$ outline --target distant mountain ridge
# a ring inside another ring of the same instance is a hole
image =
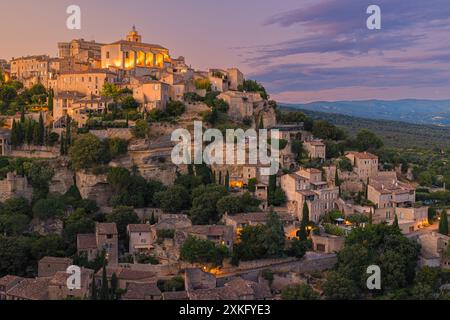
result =
[[[350,101],[339,101],[333,102],[321,101],[304,104],[300,104],[280,103],[280,105],[287,107],[328,113],[339,114],[362,118],[398,121],[416,124],[428,124],[442,126],[450,126],[450,100],[427,100],[406,99],[393,101],[385,100],[372,100]]]

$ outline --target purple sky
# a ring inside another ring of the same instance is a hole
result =
[[[230,0],[219,2],[208,0],[130,0],[124,1],[92,0],[14,0],[0,0],[0,58],[9,59],[14,56],[45,53],[57,55],[57,42],[78,38],[108,43],[120,39],[135,23],[145,42],[161,44],[169,48],[173,56],[183,55],[194,68],[225,67],[237,66],[246,73],[247,77],[261,80],[275,99],[286,102],[305,102],[321,100],[397,99],[406,98],[450,99],[450,0]],[[82,31],[71,31],[65,28],[66,6],[78,4],[82,10]],[[380,5],[382,12],[382,30],[374,31],[366,29],[366,8],[371,4]]]

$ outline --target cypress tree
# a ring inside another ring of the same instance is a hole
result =
[[[53,89],[50,89],[48,93],[48,101],[47,106],[48,104],[48,109],[51,111],[53,111],[53,105],[54,107],[53,103],[54,93]]]
[[[64,132],[61,133],[60,144],[60,153],[61,155],[65,155],[65,137]]]
[[[40,113],[38,127],[38,136],[37,141],[38,139],[38,145],[42,146],[43,144],[44,146],[45,132],[45,127],[42,113]]]
[[[106,272],[106,268],[107,267],[103,266],[102,277],[102,284],[100,294],[100,300],[109,300],[109,296],[108,281]]]
[[[261,114],[260,121],[258,127],[259,130],[264,129],[264,122],[263,117]]]
[[[192,176],[194,175],[194,169],[193,164],[188,164],[188,174]]]
[[[13,119],[11,135],[11,144],[15,147],[19,145],[18,130],[17,124],[15,120]]]
[[[219,183],[221,186],[223,182],[222,181],[222,173],[223,172],[219,171]]]
[[[229,172],[228,170],[225,178],[225,185],[228,192],[230,188],[230,177]]]
[[[156,220],[154,214],[154,212],[152,212],[152,213],[149,223],[150,221],[151,226],[152,225],[156,224]]]
[[[373,223],[373,216],[372,211],[370,211],[369,216],[369,222],[368,222],[371,226]]]
[[[40,130],[39,125],[34,124],[33,127],[33,135],[32,144],[35,145],[39,145],[40,141]]]
[[[21,109],[21,114],[20,123],[23,123],[21,124],[25,123],[25,109],[23,106]]]
[[[303,207],[302,214],[302,219],[300,227],[299,236],[300,240],[307,240],[308,235],[307,232],[307,227],[309,223],[309,209],[307,204],[305,200]]]
[[[365,188],[365,199],[368,200],[368,190],[369,182],[369,178],[367,178],[367,180]]]
[[[67,115],[66,118],[66,148],[71,145],[71,120],[70,116]]]
[[[447,212],[444,208],[441,213],[439,224],[439,233],[445,235],[449,235],[448,216]]]
[[[339,178],[338,169],[336,166],[335,177],[335,184],[339,189],[339,198],[341,195],[341,182]]]
[[[33,124],[31,120],[29,118],[28,121],[25,122],[24,127],[24,142],[29,145],[32,143],[33,137]]]
[[[118,284],[118,280],[115,272],[114,272],[111,277],[110,301],[111,300],[117,300],[117,294]]]
[[[396,213],[395,215],[393,225],[392,225],[394,229],[399,230],[400,230],[398,221],[398,217]]]
[[[95,279],[94,280],[92,283],[91,299],[92,300],[97,300],[97,289]]]

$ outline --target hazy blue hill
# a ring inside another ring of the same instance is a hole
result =
[[[406,99],[404,100],[389,101],[379,100],[351,101],[346,101],[330,102],[322,101],[305,104],[281,104],[287,107],[315,111],[352,116],[362,118],[391,120],[419,124],[428,124],[450,126],[450,100],[424,100]]]
[[[436,147],[441,148],[450,148],[450,126],[440,126],[425,124],[416,124],[389,120],[385,120],[361,118],[327,112],[310,111],[308,110],[288,107],[285,105],[280,105],[283,109],[292,111],[293,109],[301,111],[316,120],[325,120],[345,129],[349,134],[356,135],[362,129],[368,129],[374,132],[382,138],[386,146],[393,147],[408,148],[415,147],[427,149],[431,149]]]

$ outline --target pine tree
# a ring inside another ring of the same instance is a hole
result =
[[[102,284],[100,294],[100,300],[109,300],[109,296],[108,281],[106,272],[106,268],[107,267],[103,266],[102,277]]]
[[[42,146],[43,144],[44,146],[45,132],[45,127],[42,113],[40,113],[38,127],[38,135],[37,139],[38,141],[38,145]]]
[[[439,233],[445,235],[449,235],[448,216],[447,212],[444,208],[441,213],[439,224]]]
[[[309,223],[309,209],[307,204],[305,200],[302,212],[302,219],[300,227],[299,236],[300,240],[307,240],[308,235],[307,232],[307,227]]]
[[[225,178],[225,186],[227,190],[228,192],[230,188],[230,177],[229,172],[228,170]]]
[[[118,284],[118,280],[115,272],[114,272],[111,277],[111,283],[110,296],[110,300],[117,300],[117,294]]]

